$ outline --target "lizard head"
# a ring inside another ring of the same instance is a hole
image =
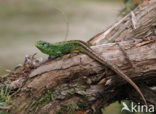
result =
[[[38,41],[35,43],[35,46],[42,52],[49,55],[52,55],[52,51],[51,44],[45,41],[40,41],[42,40]]]

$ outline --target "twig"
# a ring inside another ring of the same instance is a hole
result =
[[[10,110],[12,106],[0,106],[0,110]]]
[[[137,20],[135,15],[133,11],[131,11],[131,17],[133,29],[136,29],[137,27]]]

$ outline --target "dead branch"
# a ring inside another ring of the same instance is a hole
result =
[[[149,35],[153,33],[153,28],[155,28],[156,24],[156,15],[155,17],[156,11],[156,1],[154,0],[150,0],[150,3],[147,5],[143,7],[138,7],[132,12],[134,13],[130,13],[120,20],[110,26],[105,30],[99,33],[90,39],[88,42],[94,45],[98,44],[114,42],[119,41],[123,41],[128,39],[137,38],[142,38],[144,36]],[[136,25],[133,24],[133,20],[135,20]],[[132,27],[135,26],[136,26],[136,28]]]

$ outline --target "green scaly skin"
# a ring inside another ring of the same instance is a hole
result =
[[[36,42],[35,46],[42,52],[49,55],[49,57],[53,56],[57,57],[61,57],[66,54],[68,54],[75,51],[76,49],[76,52],[79,52],[87,54],[89,56],[103,65],[109,68],[114,71],[114,72],[120,76],[132,85],[140,95],[142,98],[145,104],[147,105],[146,99],[145,98],[138,86],[126,75],[117,67],[111,63],[107,61],[106,61],[101,57],[97,54],[96,53],[96,52],[89,47],[88,44],[82,41],[78,40],[72,40],[68,41],[60,42],[52,44],[48,42],[42,41],[40,41]]]
[[[52,44],[48,42],[43,41],[39,41],[36,43],[35,44],[35,45],[39,50],[45,54],[48,54],[50,58],[52,56],[58,57],[61,57],[66,54],[68,54],[75,50],[79,51],[83,53],[85,50],[84,51],[80,43],[74,42],[77,40],[71,40],[73,41],[60,42]]]

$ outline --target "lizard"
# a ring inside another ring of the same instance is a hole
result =
[[[68,54],[75,50],[77,50],[74,52],[78,52],[86,54],[93,59],[100,63],[106,67],[110,68],[113,71],[118,75],[124,79],[139,93],[143,100],[146,105],[147,105],[147,102],[143,94],[138,86],[125,74],[116,66],[112,64],[112,63],[105,60],[100,56],[91,48],[90,47],[86,42],[79,40],[72,40],[60,42],[55,43],[51,43],[44,41],[40,41],[42,40],[35,42],[35,45],[39,50],[45,54],[48,54],[50,58],[51,56],[60,57],[61,57],[66,54]]]

